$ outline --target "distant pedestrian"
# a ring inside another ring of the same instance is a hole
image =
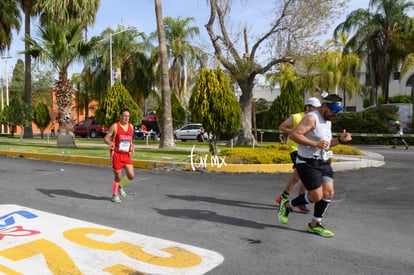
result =
[[[119,193],[122,197],[126,197],[126,193],[123,188],[124,185],[134,178],[134,168],[130,153],[134,153],[134,147],[132,142],[134,133],[134,126],[129,122],[130,116],[130,110],[125,108],[120,111],[120,120],[110,126],[108,132],[104,138],[105,143],[110,146],[110,154],[112,167],[114,174],[114,179],[112,183],[112,201],[118,203],[122,202],[118,194]],[[122,174],[122,169],[125,169],[126,175],[121,180]]]
[[[55,123],[53,122],[51,126],[51,137],[55,137]]]
[[[394,145],[391,147],[395,149],[398,142],[399,141],[401,141],[405,146],[405,147],[407,151],[409,147],[408,144],[403,137],[404,134],[402,125],[401,125],[399,121],[398,120],[394,122],[396,134],[399,136],[393,140],[393,144]]]
[[[292,200],[282,199],[279,210],[278,217],[280,221],[285,225],[288,221],[288,215],[294,207],[305,204],[314,203],[314,214],[311,221],[307,227],[307,232],[317,234],[324,237],[333,237],[334,233],[322,226],[321,221],[329,205],[334,193],[334,173],[332,168],[330,158],[333,151],[328,151],[330,147],[343,143],[352,139],[350,134],[344,130],[340,137],[336,138],[332,138],[331,125],[331,121],[335,118],[337,113],[344,110],[340,103],[336,101],[332,102],[322,102],[322,106],[316,110],[308,113],[291,132],[289,137],[299,144],[298,149],[298,156],[296,162],[296,169],[304,186],[308,192],[300,195]]]
[[[297,113],[292,115],[287,119],[279,126],[279,130],[285,134],[289,135],[292,131],[298,124],[301,120],[308,112],[312,111],[321,106],[319,99],[314,97],[309,97],[305,102],[304,112]],[[276,199],[276,203],[280,204],[282,199],[288,199],[289,194],[291,193],[300,180],[299,176],[296,170],[296,164],[298,145],[296,142],[289,138],[288,139],[288,144],[290,152],[291,159],[293,164],[293,174],[291,178],[287,183],[283,192]],[[305,204],[303,205],[298,205],[297,207],[300,212],[305,214],[309,212],[309,210]],[[299,189],[299,195],[304,194],[306,190],[302,183]]]

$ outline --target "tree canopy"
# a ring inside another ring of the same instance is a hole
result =
[[[204,128],[208,133],[212,133],[216,135],[215,143],[222,134],[232,133],[240,127],[241,119],[241,110],[236,97],[231,89],[229,77],[220,69],[215,70],[213,69],[203,68],[196,80],[196,83],[192,90],[192,94],[189,103],[189,108],[193,121],[202,123]]]
[[[113,86],[109,90],[101,101],[98,109],[96,113],[96,120],[101,124],[109,126],[119,120],[119,114],[122,108],[127,108],[130,110],[130,122],[134,125],[138,125],[141,121],[143,117],[143,112],[139,107],[134,101],[130,94],[121,83],[118,79]]]
[[[228,21],[231,8],[231,1],[219,0],[210,0],[210,16],[206,28],[215,52],[215,56],[239,86],[242,92],[240,103],[242,111],[242,129],[235,134],[235,144],[245,145],[253,142],[252,130],[255,126],[252,119],[254,115],[253,104],[253,88],[255,84],[257,75],[264,74],[270,70],[277,64],[285,62],[294,63],[296,57],[318,52],[316,37],[328,29],[329,25],[344,6],[346,1],[340,0],[311,0],[305,1],[301,0],[273,1],[274,9],[269,10],[269,27],[263,29],[263,33],[250,33],[247,24],[238,24],[239,31],[229,31],[229,25]],[[253,41],[251,49],[249,45],[249,39]]]

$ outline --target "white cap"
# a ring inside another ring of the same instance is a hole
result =
[[[318,98],[314,97],[312,97],[308,98],[305,102],[305,105],[310,105],[316,108],[320,107],[321,105],[320,100]]]

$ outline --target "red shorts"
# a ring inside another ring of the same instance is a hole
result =
[[[112,150],[111,151],[110,153],[111,157],[111,162],[113,170],[121,170],[126,165],[133,165],[133,162],[131,158],[129,153],[119,153]]]

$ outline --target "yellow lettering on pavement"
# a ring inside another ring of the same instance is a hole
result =
[[[82,274],[76,266],[69,255],[60,247],[53,243],[47,240],[43,239],[39,239],[34,241],[20,245],[0,251],[0,255],[10,260],[16,261],[24,259],[29,258],[38,254],[42,254],[50,271],[54,274]],[[5,273],[8,274],[13,274],[13,273]],[[14,273],[17,274],[21,273]],[[0,268],[1,271],[1,265]]]
[[[88,234],[96,234],[106,236],[110,236],[115,232],[114,230],[94,228],[74,228],[64,232],[64,237],[73,242],[81,245],[87,247],[102,250],[119,251],[131,258],[143,262],[165,267],[186,268],[196,266],[202,262],[202,258],[198,255],[187,250],[186,249],[174,246],[161,249],[161,250],[170,254],[170,257],[163,257],[150,254],[144,251],[141,246],[136,245],[126,242],[110,243],[94,240],[87,237]]]

